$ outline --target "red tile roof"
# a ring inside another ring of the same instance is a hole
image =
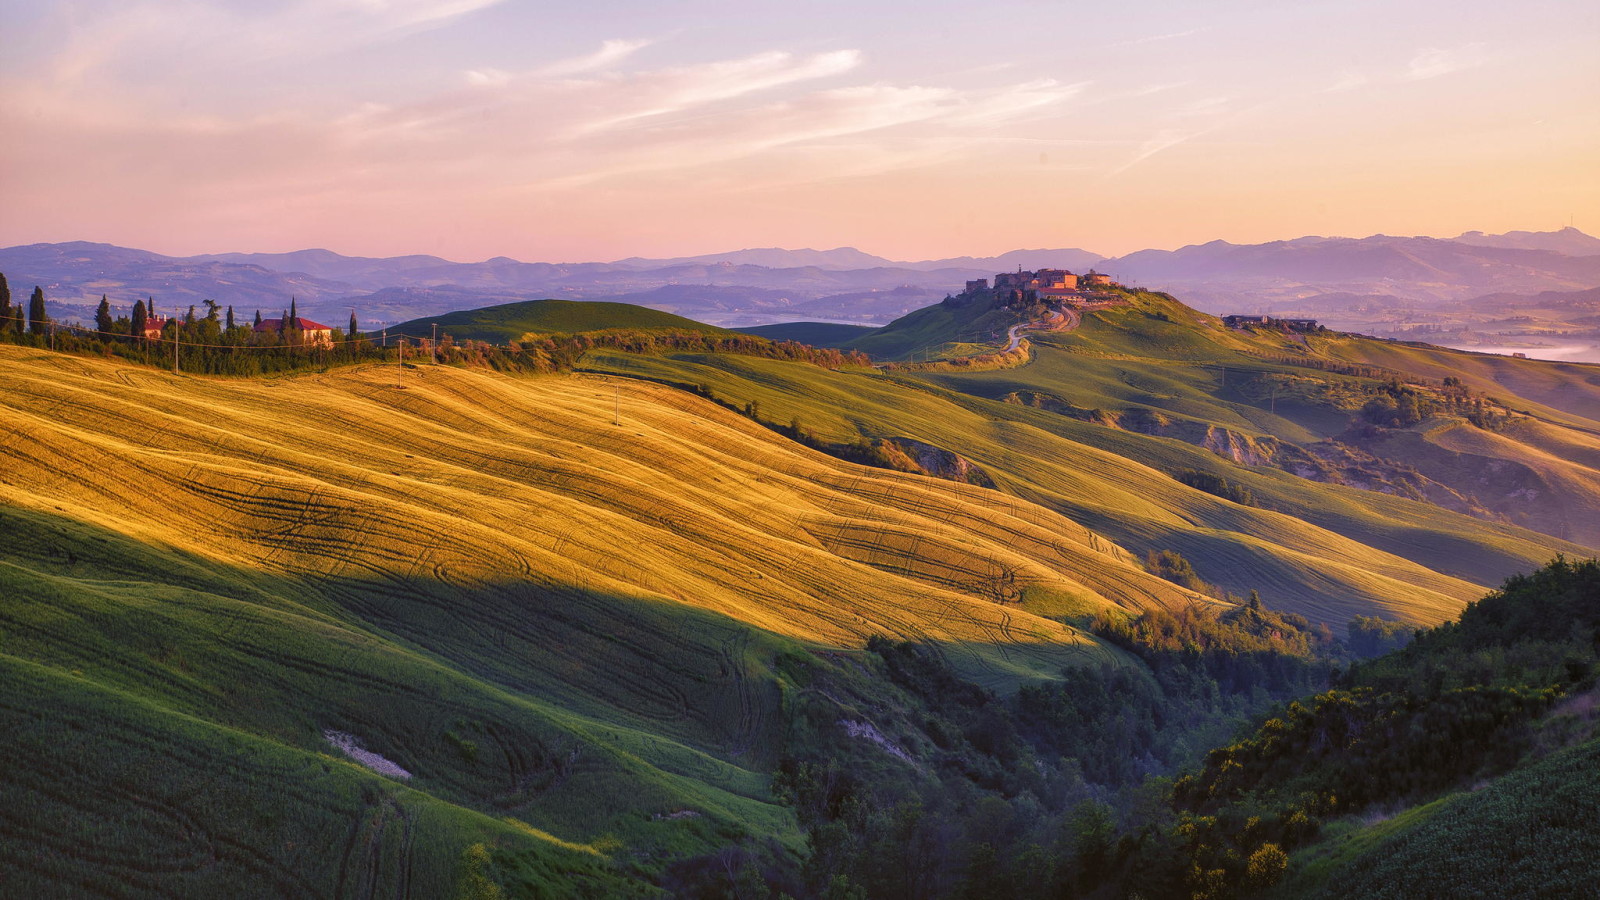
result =
[[[314,331],[319,330],[332,331],[331,326],[318,323],[303,317],[299,317],[294,320],[298,329],[302,331]],[[260,324],[254,326],[254,331],[259,332],[271,331],[275,332],[281,330],[282,319],[278,318],[262,319]]]

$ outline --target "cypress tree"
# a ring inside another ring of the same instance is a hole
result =
[[[231,331],[236,327],[235,320],[235,315],[233,306],[230,304],[227,309],[226,318],[226,330]]]
[[[134,337],[142,341],[145,336],[145,332],[148,325],[148,313],[144,301],[137,301],[132,313],[131,326],[131,332]]]
[[[115,323],[111,313],[107,297],[103,294],[95,316],[97,330],[101,332],[103,337],[110,334]]]
[[[254,326],[259,327],[262,323],[262,317],[259,308],[255,311],[254,318]]]
[[[295,298],[291,296],[291,306],[288,313],[289,323],[289,327],[299,328],[297,307]]]
[[[196,321],[196,315],[195,306],[190,305],[184,320],[184,325],[193,325]]]
[[[349,340],[354,341],[359,340],[359,335],[357,319],[353,309],[349,321],[347,336]]]
[[[44,336],[49,321],[46,309],[45,298],[42,289],[36,285],[30,298],[28,314],[29,320],[29,333]]]
[[[11,296],[8,283],[2,273],[0,273],[0,337],[2,337],[9,331],[14,313],[11,302]]]

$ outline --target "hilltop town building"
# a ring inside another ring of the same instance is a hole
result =
[[[959,299],[968,302],[980,299],[989,299],[1006,305],[1019,306],[1041,303],[1082,308],[1107,305],[1116,302],[1117,296],[1108,292],[1085,290],[1089,287],[1113,288],[1118,286],[1107,275],[1091,272],[1083,277],[1063,269],[1044,268],[1034,271],[1025,271],[1020,269],[1016,272],[995,274],[992,289],[988,279],[969,280]]]
[[[151,315],[147,317],[144,328],[143,337],[148,340],[153,340],[160,339],[165,326],[169,319],[165,316]]]

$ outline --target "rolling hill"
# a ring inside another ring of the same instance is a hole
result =
[[[1128,293],[1126,306],[1086,314],[1076,330],[1030,337],[1024,366],[986,371],[840,367],[733,353],[588,350],[573,373],[516,376],[469,367],[395,365],[323,366],[265,379],[180,376],[107,359],[0,343],[0,720],[8,762],[0,783],[0,862],[24,894],[204,895],[221,887],[300,896],[447,896],[476,890],[561,896],[693,895],[750,873],[793,895],[822,892],[805,874],[828,863],[817,842],[853,798],[880,797],[887,820],[860,812],[860,832],[898,835],[938,831],[936,808],[1030,810],[1063,828],[1073,804],[1124,790],[1056,747],[1084,733],[1137,748],[1133,722],[1040,726],[1037,703],[1071,703],[1103,679],[1131,698],[1167,681],[1142,648],[1112,639],[1127,622],[1224,615],[1253,655],[1288,631],[1328,645],[1358,615],[1423,626],[1447,621],[1507,575],[1589,550],[1598,384],[1587,369],[1524,361],[1463,364],[1446,352],[1331,335],[1232,330],[1162,294]],[[531,332],[707,328],[643,307],[538,300],[465,313],[440,326],[461,339],[507,341]],[[989,340],[1002,311],[935,306],[870,336],[897,355]],[[1540,516],[1431,503],[1500,463],[1562,496]],[[1164,716],[1199,708],[1207,736],[1319,671],[1294,662],[1289,677],[1220,705],[1175,698]],[[1425,420],[1353,428],[1364,409],[1403,377],[1431,407]],[[1294,470],[1300,455],[1338,438],[1354,448],[1320,479]],[[1416,473],[1384,468],[1379,450],[1401,442]],[[1198,576],[1182,585],[1157,562],[1177,556]]]
[[[501,343],[519,340],[528,334],[570,334],[606,330],[668,330],[686,332],[727,333],[721,329],[675,315],[631,304],[545,299],[512,303],[412,320],[386,329],[393,334],[420,338],[432,336],[435,324],[439,333],[460,340],[474,340]]]

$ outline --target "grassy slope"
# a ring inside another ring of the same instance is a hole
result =
[[[1600,833],[1592,826],[1600,811],[1600,781],[1593,776],[1600,763],[1600,741],[1591,740],[1517,770],[1476,791],[1452,795],[1382,821],[1335,835],[1297,855],[1296,878],[1282,885],[1273,896],[1291,897],[1450,898],[1456,897],[1581,896],[1593,890],[1594,861],[1600,857]]]
[[[6,736],[6,777],[0,780],[0,890],[8,896],[349,896],[438,897],[455,895],[462,880],[466,848],[482,844],[501,857],[513,883],[536,884],[553,896],[638,894],[593,848],[567,844],[484,813],[456,806],[322,753],[302,750],[183,714],[80,674],[0,655],[0,728]]]
[[[937,358],[968,355],[990,349],[994,343],[1004,345],[1007,327],[1020,320],[1009,310],[991,308],[983,304],[959,305],[940,303],[911,312],[882,328],[849,341],[847,349],[860,350],[880,359],[905,359],[914,351]]]
[[[668,313],[631,304],[608,302],[547,299],[512,303],[412,320],[389,328],[389,334],[417,337],[431,337],[433,324],[437,324],[441,335],[447,334],[458,340],[470,339],[499,343],[521,339],[526,334],[570,334],[608,329],[665,330],[692,332],[727,333],[726,330]]]

